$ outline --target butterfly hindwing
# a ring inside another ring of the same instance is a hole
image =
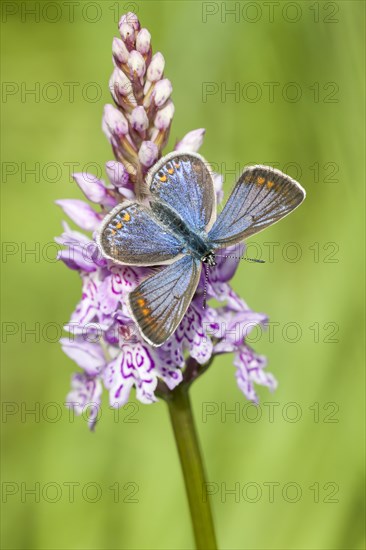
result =
[[[168,263],[179,257],[182,249],[182,242],[156,218],[151,210],[136,202],[127,201],[117,207],[106,217],[98,234],[97,239],[104,256],[118,263],[129,265],[140,265],[144,266]]]
[[[161,201],[177,212],[186,223],[194,230],[198,231],[209,230],[213,225],[216,215],[216,198],[212,174],[206,162],[201,156],[193,153],[176,153],[168,155],[161,159],[152,169],[148,175],[146,184],[155,201]]]
[[[185,256],[142,282],[129,296],[129,303],[132,314],[144,338],[151,344],[155,346],[160,346],[173,334],[183,317],[191,301],[198,284],[201,270],[201,263],[190,256]]]
[[[209,238],[215,248],[219,248],[237,243],[262,230],[286,216],[300,204],[305,199],[305,191],[296,181],[276,169],[264,166],[253,166],[244,170],[226,204],[209,233]]]

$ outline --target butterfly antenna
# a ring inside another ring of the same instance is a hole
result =
[[[205,275],[204,285],[203,294],[202,308],[205,309],[206,309],[207,299],[207,292],[209,273],[209,268],[208,264],[204,263]]]
[[[248,261],[256,263],[265,263],[265,260],[259,259],[250,258],[246,257],[241,257],[230,255],[217,255],[216,253],[216,257],[220,257],[224,258],[242,260]]]

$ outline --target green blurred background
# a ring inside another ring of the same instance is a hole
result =
[[[207,128],[202,154],[224,173],[227,193],[234,183],[238,163],[274,163],[301,181],[308,193],[306,201],[293,215],[253,239],[261,249],[266,265],[241,264],[232,285],[255,310],[267,312],[276,325],[273,341],[264,333],[252,347],[269,357],[269,369],[279,379],[279,388],[273,396],[260,387],[261,408],[256,413],[237,388],[231,356],[220,357],[193,388],[192,398],[209,479],[216,491],[212,501],[220,548],[233,549],[363,549],[364,485],[363,475],[364,423],[363,322],[364,112],[364,2],[347,0],[342,2],[191,2],[187,1],[74,3],[74,22],[64,2],[26,2],[3,2],[2,58],[4,87],[2,132],[3,188],[3,237],[9,254],[3,258],[3,398],[5,410],[2,426],[4,456],[2,472],[3,489],[2,544],[5,549],[185,549],[193,546],[188,507],[165,403],[149,406],[129,405],[115,418],[104,395],[103,415],[95,433],[90,434],[82,417],[71,423],[63,404],[74,365],[60,350],[57,327],[67,321],[81,294],[79,275],[52,261],[56,251],[48,243],[61,231],[62,212],[52,201],[67,197],[82,198],[69,176],[71,161],[78,172],[91,161],[101,166],[113,156],[101,130],[103,104],[109,102],[108,81],[111,71],[111,40],[117,33],[117,15],[133,9],[152,34],[154,51],[162,51],[166,59],[166,75],[173,82],[176,111],[169,148],[191,128]],[[49,83],[56,83],[62,95],[52,102]],[[39,482],[40,499],[25,493]],[[95,89],[87,83],[96,82],[103,96],[93,102]],[[240,97],[220,95],[239,85]],[[77,83],[73,102],[68,96],[69,82]],[[24,6],[38,10],[40,20],[24,12]],[[40,97],[21,94],[39,85]],[[289,242],[297,242],[298,262],[287,261],[296,254]],[[69,502],[69,486],[75,482],[74,502]],[[208,82],[215,93],[202,100]],[[277,243],[272,263],[268,243]],[[275,482],[274,499],[269,498],[269,484]],[[38,174],[24,174],[39,162]],[[275,83],[273,101],[269,94],[269,82]],[[35,327],[40,337],[25,332]],[[101,492],[100,500],[94,501],[97,486]],[[234,488],[241,494],[225,494]]]

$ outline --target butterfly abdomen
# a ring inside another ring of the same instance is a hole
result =
[[[199,234],[197,231],[192,230],[189,226],[181,217],[181,216],[168,206],[161,202],[151,202],[150,206],[155,215],[163,225],[165,225],[169,231],[174,233],[176,237],[180,239],[186,251],[199,260],[211,252],[211,248],[204,233]]]

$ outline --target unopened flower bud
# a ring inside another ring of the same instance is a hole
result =
[[[110,181],[115,187],[119,187],[127,184],[129,179],[129,175],[124,165],[120,162],[111,160],[106,163],[106,172]]]
[[[107,133],[120,137],[128,133],[128,123],[126,119],[122,113],[116,108],[112,104],[107,104],[104,109],[103,120],[103,129],[109,139],[110,135]]]
[[[112,50],[113,56],[116,62],[119,63],[126,64],[128,60],[129,54],[129,52],[124,42],[120,39],[116,37],[113,39],[112,46]]]
[[[165,130],[170,126],[174,113],[174,105],[172,101],[168,101],[168,103],[161,109],[157,112],[154,122],[155,127],[160,130]]]
[[[163,55],[158,51],[152,58],[147,70],[147,79],[152,82],[156,82],[156,81],[160,80],[163,74],[165,65],[165,61]]]
[[[213,176],[214,188],[215,188],[217,203],[221,203],[223,199],[224,194],[223,189],[223,177],[221,174],[213,172]]]
[[[109,85],[111,93],[116,103],[119,103],[119,96],[126,96],[132,93],[132,83],[128,78],[123,71],[116,67],[113,72],[109,81]]]
[[[147,29],[143,28],[139,32],[136,38],[136,47],[137,51],[141,53],[142,55],[146,55],[149,52],[151,44],[151,35]]]
[[[130,53],[127,64],[130,69],[132,77],[135,73],[140,79],[145,74],[146,70],[146,66],[145,61],[143,57],[140,52],[134,50],[130,52]]]
[[[191,152],[197,152],[203,143],[203,139],[205,134],[205,130],[206,129],[202,128],[191,131],[185,135],[181,141],[176,144],[175,149],[176,151]]]
[[[130,52],[133,48],[135,43],[135,31],[133,27],[127,23],[123,23],[120,27],[120,33],[121,37],[127,48]]]
[[[166,78],[156,82],[155,87],[153,93],[154,101],[157,107],[162,107],[166,102],[169,98],[172,92],[172,83]]]
[[[159,152],[159,148],[154,142],[150,141],[143,141],[140,148],[138,155],[140,161],[144,166],[148,168],[152,166],[156,161],[158,157]]]
[[[119,192],[127,198],[131,199],[135,198],[135,194],[133,190],[133,186],[130,180],[129,174],[127,170],[124,165],[120,162],[116,161],[108,161],[106,164],[106,172],[111,183],[117,188]]]
[[[138,106],[132,111],[131,116],[130,123],[132,127],[132,128],[141,133],[142,132],[146,130],[149,126],[149,121],[145,110],[143,106]]]
[[[140,23],[138,17],[135,13],[131,12],[127,12],[129,13],[122,15],[119,22],[119,27],[126,23],[130,25],[134,30],[139,31],[140,29]]]

